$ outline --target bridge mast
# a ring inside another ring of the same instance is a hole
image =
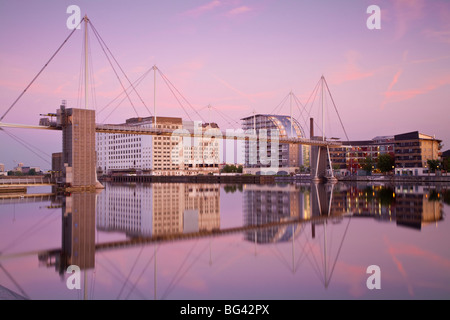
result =
[[[155,64],[153,67],[154,73],[154,128],[156,128],[157,121],[156,118],[156,72],[157,68]]]
[[[88,19],[86,14],[83,19],[84,19],[85,29],[85,109],[88,109]]]
[[[292,109],[292,91],[291,89],[289,96],[290,94],[290,114],[291,130],[291,136],[289,137],[293,138],[293,124]]]

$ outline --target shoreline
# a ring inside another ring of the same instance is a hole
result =
[[[157,176],[145,175],[127,176],[105,176],[99,177],[99,181],[112,182],[148,182],[153,183],[157,182],[190,183],[219,183],[268,184],[298,182],[303,182],[307,183],[312,181],[311,177],[306,175],[298,176],[285,176],[263,175],[206,175],[184,176]],[[437,183],[450,184],[450,175],[440,176],[382,176],[375,175],[373,176],[353,176],[337,177],[337,182],[369,182],[392,183],[416,183],[420,184],[427,183]]]

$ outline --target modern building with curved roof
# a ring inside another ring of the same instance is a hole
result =
[[[304,138],[305,134],[299,122],[295,119],[285,115],[258,114],[241,119],[243,131],[250,132],[255,129],[258,138],[266,136],[272,141],[265,142],[262,138],[255,141],[246,140],[245,145],[245,161],[244,172],[256,174],[288,174],[299,169],[300,166],[309,166],[309,156],[310,150],[309,146],[305,146],[298,144],[276,143],[272,137],[285,138]]]

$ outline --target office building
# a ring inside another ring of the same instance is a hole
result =
[[[183,137],[175,135],[137,135],[121,133],[97,133],[96,145],[97,157],[97,170],[105,174],[120,172],[140,171],[145,174],[160,175],[170,175],[205,174],[218,172],[220,139],[208,136],[207,133],[219,129],[216,124],[204,124],[200,122],[184,121],[177,117],[156,117],[157,128],[188,133],[196,132],[199,136],[193,137]],[[110,126],[123,127],[137,126],[145,128],[154,128],[154,116],[145,118],[135,118],[127,119],[125,123]]]

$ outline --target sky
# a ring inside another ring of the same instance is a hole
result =
[[[156,101],[156,116],[177,116],[189,120],[217,122],[223,130],[239,128],[242,117],[265,113],[292,114],[300,123],[308,136],[308,118],[313,117],[320,133],[323,115],[325,136],[354,140],[367,140],[380,136],[416,131],[442,139],[443,150],[450,150],[450,134],[448,110],[450,99],[450,2],[445,0],[369,0],[314,1],[288,0],[192,0],[146,1],[104,0],[72,1],[28,0],[10,1],[0,0],[0,117],[4,123],[38,124],[42,114],[55,113],[64,99],[67,107],[84,108],[84,25],[77,29],[27,90],[23,92],[70,34],[77,17],[70,8],[74,5],[80,9],[80,15],[89,17],[88,36],[89,85],[88,108],[96,109],[96,123],[123,123],[127,118],[153,115]],[[9,170],[19,163],[50,169],[51,153],[62,151],[61,131],[21,129],[0,130],[0,162]],[[315,90],[323,75],[331,93],[324,92],[323,112],[319,90]],[[129,91],[129,99],[122,93],[131,83],[135,84],[135,92]],[[367,9],[372,5],[379,6],[379,13]],[[378,21],[380,28],[368,28]],[[286,99],[291,91],[295,99]],[[22,97],[8,110],[22,93]]]

